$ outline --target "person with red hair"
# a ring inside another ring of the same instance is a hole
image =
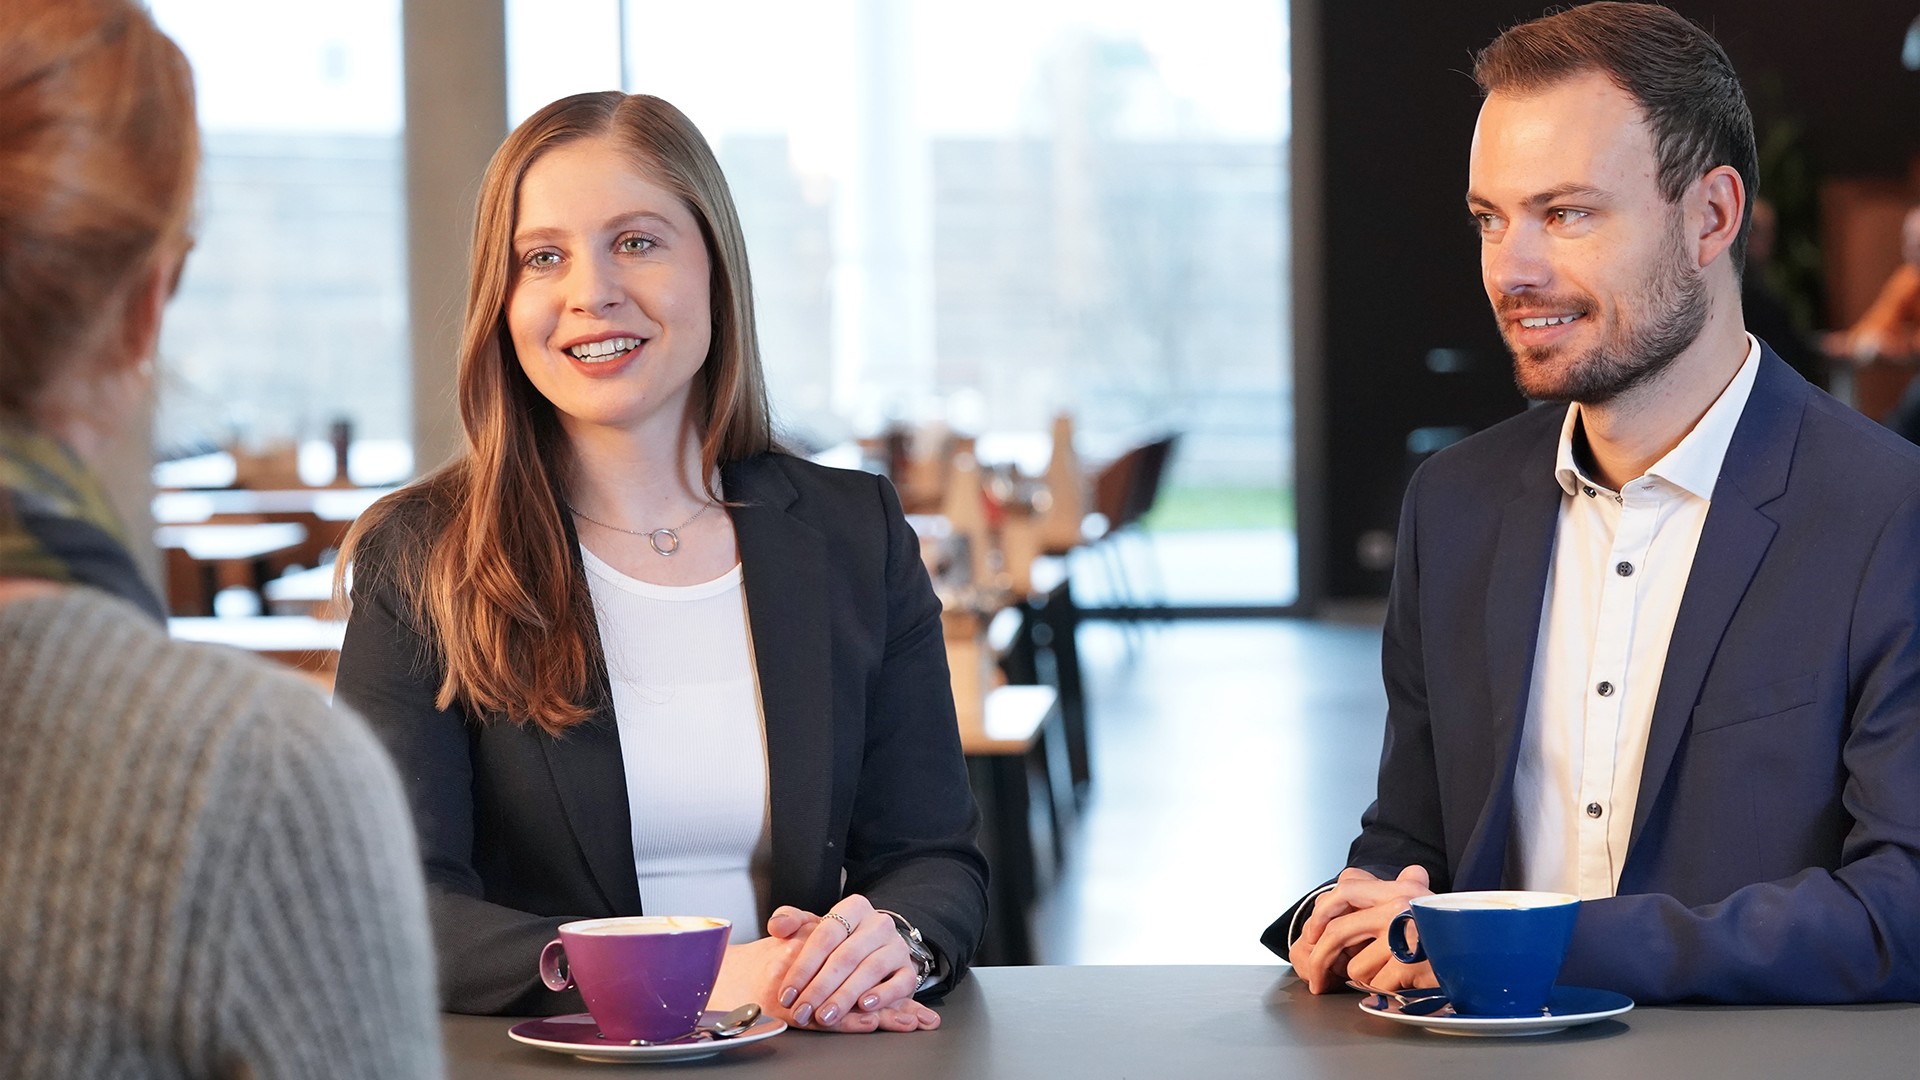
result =
[[[400,785],[375,739],[359,719],[334,715],[310,685],[268,663],[234,652],[170,641],[161,604],[139,575],[93,465],[147,404],[161,316],[186,256],[198,147],[191,74],[182,52],[130,0],[9,0],[0,6],[0,743],[0,1038],[0,1061],[15,1080],[110,1076],[435,1078],[442,1070],[424,895]]]

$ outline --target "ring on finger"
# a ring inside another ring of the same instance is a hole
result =
[[[826,917],[837,921],[842,925],[846,932],[847,937],[850,938],[854,935],[854,928],[852,923],[839,913],[829,911]]]

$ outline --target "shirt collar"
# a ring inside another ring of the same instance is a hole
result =
[[[1715,402],[1678,444],[1646,470],[1646,475],[1657,477],[1709,502],[1734,432],[1756,379],[1760,354],[1759,343],[1750,333],[1745,335],[1749,345],[1743,364]],[[1557,448],[1555,477],[1568,496],[1578,494],[1584,486],[1602,487],[1582,474],[1574,458],[1573,439],[1579,423],[1581,405],[1576,402],[1568,406]]]

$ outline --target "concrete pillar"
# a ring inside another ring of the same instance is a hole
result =
[[[405,140],[413,433],[416,472],[426,473],[455,455],[463,446],[455,403],[456,352],[463,313],[474,202],[485,165],[506,134],[506,55],[504,0],[403,0],[403,24],[406,110]]]

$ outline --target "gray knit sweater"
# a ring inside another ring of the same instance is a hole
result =
[[[0,604],[0,1075],[19,1079],[112,1077],[407,1078],[440,1076],[441,1062],[429,935],[412,825],[392,767],[357,717],[333,711],[308,684],[241,653],[174,642],[136,609],[87,589],[66,589],[59,596]]]

